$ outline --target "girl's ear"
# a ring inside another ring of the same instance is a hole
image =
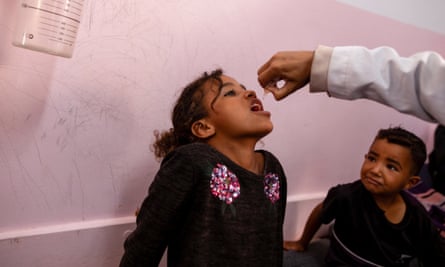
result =
[[[201,139],[206,139],[214,135],[215,133],[215,129],[213,125],[209,123],[204,119],[203,119],[196,121],[192,124],[191,128],[192,134]]]
[[[420,176],[411,176],[408,181],[409,182],[405,185],[405,189],[409,189],[416,185],[421,180]]]

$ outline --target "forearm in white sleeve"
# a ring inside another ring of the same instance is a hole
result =
[[[315,53],[311,74],[311,92],[328,91],[330,96],[343,99],[351,99],[367,98],[392,107],[401,112],[414,115],[423,120],[445,124],[445,60],[437,53],[428,51],[415,54],[409,57],[400,57],[396,51],[389,47],[380,47],[372,50],[364,47],[354,46],[348,46],[331,48],[320,46]]]

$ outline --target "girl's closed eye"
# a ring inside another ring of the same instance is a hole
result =
[[[236,91],[234,89],[230,89],[224,93],[223,96],[232,96],[236,95]]]

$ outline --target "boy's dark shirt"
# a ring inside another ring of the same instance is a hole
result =
[[[417,258],[426,266],[445,266],[443,242],[437,230],[433,225],[425,209],[415,198],[405,191],[400,192],[407,206],[405,216],[399,224],[392,224],[385,218],[384,213],[376,204],[371,195],[365,188],[360,180],[351,183],[337,186],[330,189],[326,198],[323,203],[322,223],[328,223],[335,219],[334,231],[338,238],[349,250],[363,258],[383,266],[406,266],[410,258]],[[331,247],[326,260],[330,266],[373,266],[356,260],[348,255],[335,239],[331,238]]]
[[[437,125],[434,135],[434,144],[432,152],[429,155],[428,167],[430,178],[431,176],[433,188],[437,191],[445,195],[445,125]]]
[[[157,266],[168,245],[168,266],[192,267],[207,266],[255,266],[282,267],[283,224],[286,202],[286,177],[278,160],[269,152],[261,151],[265,159],[264,174],[273,173],[279,177],[279,190],[280,198],[274,202],[265,194],[264,175],[257,175],[239,166],[217,151],[202,142],[180,147],[165,157],[144,201],[137,218],[137,228],[125,241],[125,253],[119,266]],[[225,165],[238,179],[240,186],[240,194],[230,205],[211,193],[210,181],[212,176],[212,171],[220,164]]]

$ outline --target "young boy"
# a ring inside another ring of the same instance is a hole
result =
[[[333,187],[329,190],[326,199],[314,208],[307,221],[301,239],[297,241],[284,242],[284,248],[288,250],[304,251],[320,226],[334,221],[331,231],[330,246],[325,261],[328,266],[408,266],[412,260],[416,259],[421,266],[445,266],[444,242],[425,209],[415,198],[405,191],[420,181],[418,174],[426,158],[426,148],[422,140],[413,134],[399,127],[381,129],[373,141],[362,165],[360,179],[354,182]]]

